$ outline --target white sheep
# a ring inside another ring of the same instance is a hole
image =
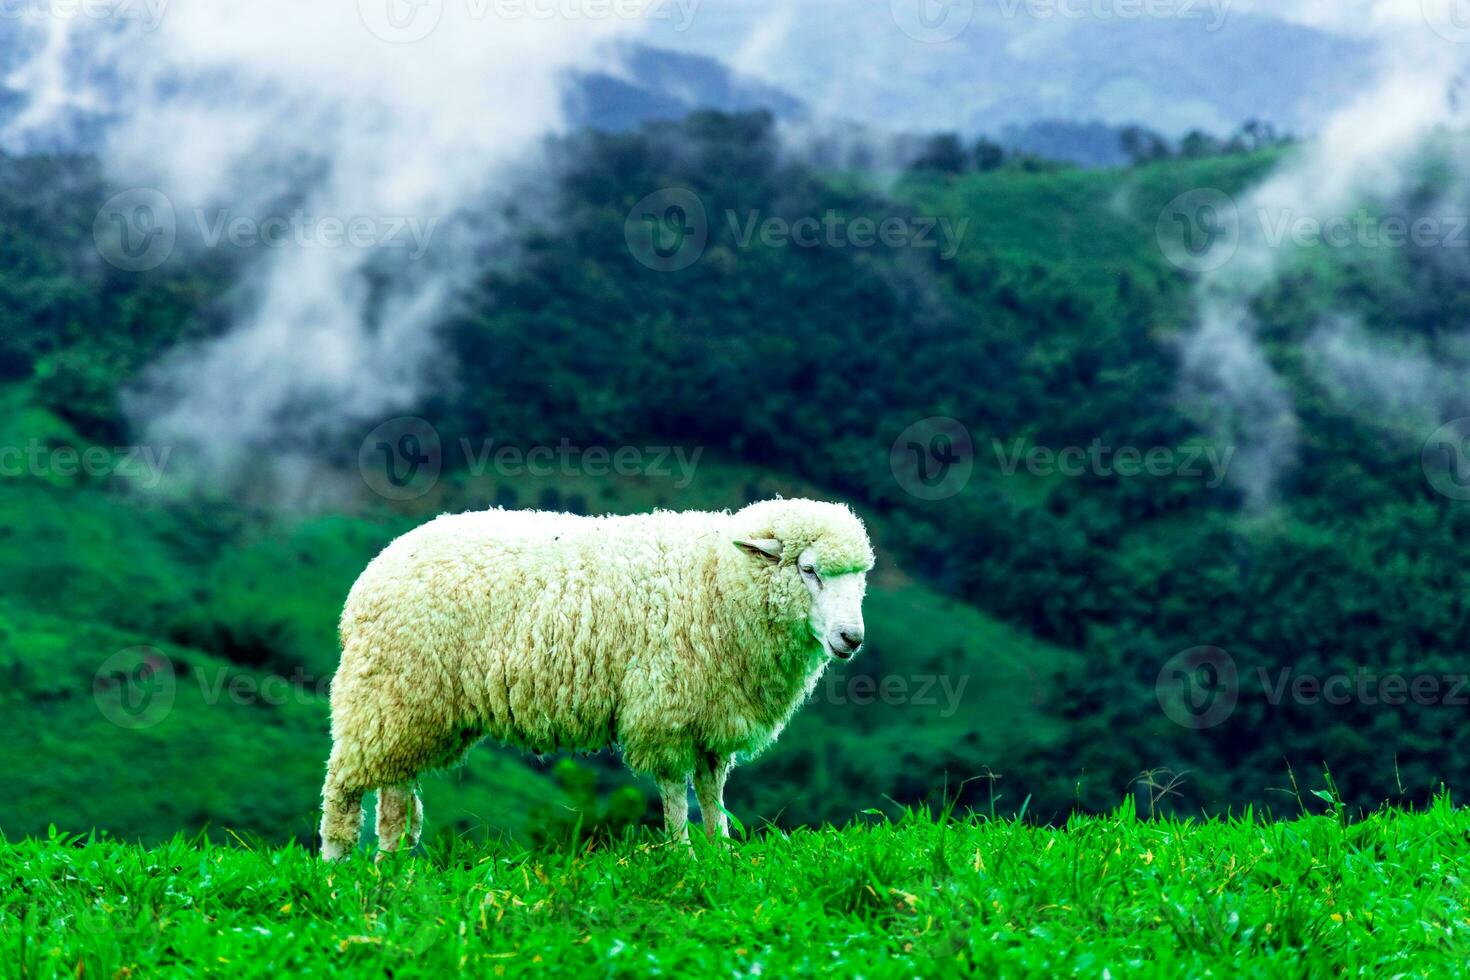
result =
[[[439,517],[393,541],[361,574],[347,598],[340,625],[343,654],[331,690],[333,744],[323,794],[323,855],[332,860],[352,851],[358,838],[364,791],[378,789],[378,838],[385,851],[419,838],[423,810],[413,786],[420,773],[456,764],[482,736],[539,753],[619,746],[627,766],[657,778],[668,833],[687,837],[687,785],[692,776],[708,835],[728,835],[722,789],[736,755],[749,757],[769,746],[813,688],[830,658],[848,660],[863,643],[862,601],[874,554],[861,521],[844,505],[797,499],[759,502],[734,513],[665,512],[617,518],[496,510]]]

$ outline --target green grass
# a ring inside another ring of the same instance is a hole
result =
[[[1053,829],[974,817],[945,823],[917,813],[845,827],[762,833],[718,851],[697,838],[690,850],[638,834],[602,850],[528,851],[506,843],[453,842],[376,865],[364,853],[339,866],[325,866],[299,845],[268,850],[176,840],[152,849],[62,837],[0,845],[0,959],[18,976],[291,975],[441,975],[790,976],[835,972],[873,977],[928,975],[1432,975],[1461,971],[1470,951],[1465,879],[1470,872],[1470,815],[1441,799],[1425,812],[1384,811],[1352,823],[1339,814],[1273,822],[1253,816],[1201,823],[1138,819],[1129,807]]]
[[[1281,161],[1281,150],[1253,154],[1217,157],[1194,161],[1174,161],[1124,170],[1071,169],[1041,177],[1012,169],[978,173],[951,180],[914,179],[908,186],[910,196],[930,213],[968,217],[965,255],[992,252],[1015,264],[1035,262],[1064,271],[1097,292],[1109,292],[1121,267],[1142,275],[1169,269],[1155,241],[1155,224],[1168,202],[1182,192],[1212,187],[1233,195],[1241,193],[1269,173]]]

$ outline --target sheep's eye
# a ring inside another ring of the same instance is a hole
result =
[[[800,570],[803,575],[811,578],[820,584],[821,580],[814,567],[809,565],[800,566]]]

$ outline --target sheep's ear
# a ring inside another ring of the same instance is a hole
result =
[[[765,561],[774,562],[779,561],[782,553],[782,544],[779,540],[771,538],[763,538],[747,540],[735,540],[734,544],[739,548],[752,556]]]

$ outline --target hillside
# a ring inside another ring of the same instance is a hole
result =
[[[444,472],[428,493],[400,503],[372,494],[358,452],[381,419],[346,419],[330,434],[287,422],[234,452],[230,474],[202,471],[199,448],[167,443],[124,405],[169,353],[225,332],[250,255],[205,249],[138,275],[96,261],[90,223],[109,190],[92,159],[5,158],[0,169],[0,267],[0,431],[7,447],[43,446],[39,464],[0,476],[6,615],[46,633],[11,627],[12,725],[26,745],[95,711],[88,677],[115,649],[150,643],[210,668],[319,679],[335,657],[331,623],[353,575],[390,536],[439,511],[502,504],[593,512],[734,505],[781,491],[847,499],[872,523],[881,559],[870,602],[874,649],[821,690],[774,753],[731,783],[736,813],[793,824],[843,819],[890,796],[910,805],[962,784],[962,805],[989,805],[987,770],[1000,775],[1001,809],[1046,821],[1108,808],[1147,771],[1186,774],[1163,806],[1216,814],[1270,801],[1288,773],[1330,768],[1350,804],[1416,803],[1470,777],[1455,744],[1457,705],[1281,698],[1273,685],[1281,675],[1455,677],[1470,634],[1461,596],[1470,594],[1470,512],[1436,487],[1422,450],[1443,421],[1466,414],[1455,371],[1465,363],[1454,325],[1470,321],[1470,272],[1429,249],[1306,250],[1249,303],[1264,352],[1300,422],[1301,442],[1268,507],[1253,507],[1233,473],[1126,474],[1096,466],[1074,474],[1015,460],[1092,445],[1222,456],[1250,442],[1184,378],[1180,350],[1197,323],[1196,278],[1167,261],[1156,231],[1166,202],[1197,188],[1242,195],[1298,152],[1289,148],[1090,172],[1017,161],[987,172],[906,174],[895,182],[815,169],[785,153],[770,115],[703,113],[622,133],[577,132],[546,147],[546,201],[505,214],[517,261],[487,261],[437,332],[442,372],[395,411],[430,421],[444,450]],[[208,806],[189,802],[189,739],[110,736],[106,749],[56,753],[57,774],[39,765],[12,817],[22,831],[84,828],[111,812],[118,828],[157,839],[177,829],[176,814],[67,802],[47,786],[113,785],[120,758],[147,759],[192,819],[279,836],[309,820],[325,716],[316,698],[280,711],[214,710],[230,742],[266,715],[283,726],[285,782],[240,811],[215,787]],[[484,447],[677,448],[694,472],[534,477],[482,467]],[[1206,730],[1174,723],[1161,705],[1159,679],[1179,653],[1203,647],[1225,650],[1238,668],[1235,711]],[[629,215],[657,188],[686,188],[705,209],[707,240],[688,267],[663,271],[630,244]],[[497,804],[491,775],[437,805],[441,828],[515,827],[524,801],[558,799],[542,765],[483,760],[517,788]],[[950,228],[956,249],[834,243],[808,247],[740,231],[756,222],[830,216],[843,235],[861,218]],[[60,473],[47,451],[94,446],[175,450],[164,483]],[[971,447],[962,485],[936,499],[908,469],[945,442],[923,428],[935,416],[958,420]],[[1435,401],[1381,406],[1371,367],[1393,348],[1420,353]],[[906,693],[860,705],[841,678],[902,678]],[[1451,167],[1425,166],[1407,198],[1433,200]],[[1358,376],[1323,374],[1324,330]],[[593,761],[598,790],[616,792],[621,776]]]
[[[327,747],[327,682],[336,662],[335,619],[354,576],[381,546],[428,514],[517,501],[601,512],[631,512],[669,504],[666,481],[648,478],[451,478],[407,515],[387,509],[353,471],[316,477],[357,486],[357,499],[340,511],[271,516],[161,491],[12,479],[0,484],[0,674],[7,677],[0,737],[32,763],[13,776],[0,830],[14,836],[107,827],[119,838],[162,841],[182,827],[208,827],[214,837],[243,832],[273,841],[311,836]],[[908,773],[920,798],[944,781],[944,767],[969,761],[928,751],[926,745],[963,744],[997,766],[1012,752],[1016,732],[1045,745],[1059,734],[1039,705],[1066,656],[915,582],[888,561],[874,583],[868,607],[869,651],[847,670],[835,671],[774,752],[734,780],[732,801],[750,821],[844,819],[851,791],[881,800],[896,773]],[[552,762],[485,746],[465,769],[425,780],[432,833],[530,834],[555,824],[566,809],[596,804],[568,794],[553,780]],[[747,467],[705,462],[679,497],[681,507],[742,506],[747,496],[816,491]],[[88,448],[60,420],[34,409],[11,437],[21,444],[52,434],[79,449]],[[650,797],[605,755],[589,761],[605,794],[631,784]],[[792,796],[796,785],[844,787],[841,793]],[[873,693],[888,676],[905,685],[901,698]],[[167,665],[153,674],[149,655]]]
[[[814,976],[834,970],[871,977],[993,975],[1435,975],[1459,972],[1470,949],[1461,882],[1470,870],[1470,816],[1443,799],[1424,813],[1384,811],[1354,823],[1338,815],[1271,822],[1254,815],[1205,823],[1138,819],[1131,806],[1052,829],[978,818],[945,823],[918,812],[834,828],[768,831],[718,851],[696,838],[690,850],[636,835],[604,848],[530,852],[508,845],[431,847],[426,854],[375,865],[365,857],[330,867],[299,846],[207,845],[178,838],[151,849],[62,835],[0,846],[0,957],[23,977],[144,975],[227,972],[242,977],[315,974],[419,976],[536,974]]]

